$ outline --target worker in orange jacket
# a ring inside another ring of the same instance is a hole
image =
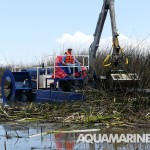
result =
[[[65,53],[65,55],[62,59],[62,64],[67,66],[68,72],[69,77],[71,74],[71,68],[76,67],[78,72],[79,72],[79,75],[81,75],[81,70],[80,63],[73,57],[72,53],[72,49],[70,47]]]

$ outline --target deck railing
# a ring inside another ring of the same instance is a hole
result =
[[[44,63],[44,68],[41,66],[30,66],[26,67],[16,66],[12,68],[12,72],[21,72],[22,69],[35,69],[37,73],[37,89],[39,89],[39,69],[43,69],[41,68],[45,69],[45,73],[44,75],[50,75],[50,74],[48,74],[48,69],[52,70],[50,71],[54,70],[53,71],[52,73],[51,71],[51,75],[53,74],[53,78],[57,77],[56,76],[55,71],[56,73],[56,68],[59,67],[64,67],[66,68],[71,66],[65,66],[64,65],[60,66],[56,66],[55,59],[56,61],[57,56],[55,55],[49,55],[47,56],[46,56],[42,62]],[[81,68],[83,67],[87,68],[88,71],[89,67],[89,55],[73,55],[74,58],[78,60],[79,58],[80,60],[78,61],[82,64],[80,66]],[[73,76],[75,72],[75,67],[78,67],[76,66],[72,66],[70,67],[73,68]],[[64,56],[66,55],[59,55],[63,57]],[[47,85],[46,86],[47,88]]]

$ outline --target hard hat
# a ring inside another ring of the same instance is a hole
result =
[[[72,51],[72,48],[68,48],[68,51]]]

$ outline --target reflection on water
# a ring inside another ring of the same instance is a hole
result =
[[[124,143],[118,144],[109,144],[105,143],[91,144],[85,143],[79,142],[81,143],[76,143],[80,133],[86,134],[89,133],[94,134],[94,133],[98,134],[103,133],[109,134],[109,133],[113,134],[118,133],[116,134],[122,133],[127,134],[140,133],[138,134],[150,133],[150,131],[148,130],[139,130],[119,129],[101,129],[100,131],[94,132],[90,132],[84,133],[86,132],[76,133],[77,132],[50,134],[46,134],[48,130],[49,131],[56,130],[56,125],[54,124],[35,124],[25,125],[8,124],[4,124],[0,125],[0,140],[1,150],[20,150],[41,149],[46,149],[67,150],[128,150],[126,149],[133,150],[148,150],[150,149],[150,145],[148,144],[141,143],[135,144],[122,144]]]

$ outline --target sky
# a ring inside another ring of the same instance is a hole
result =
[[[69,0],[0,0],[0,65],[9,64],[31,63],[35,63],[47,55],[59,54],[64,51],[69,47],[73,47],[74,51],[79,50],[88,49],[93,39],[93,33],[94,33],[99,14],[102,8],[103,0],[77,0],[73,1]],[[143,41],[147,40],[146,44],[149,44],[150,34],[150,10],[149,8],[150,4],[150,0],[115,0],[116,19],[118,32],[122,41],[131,41],[131,39],[135,39],[138,41]],[[101,40],[100,47],[104,44],[111,44],[111,28],[109,15],[108,14],[104,27]]]

